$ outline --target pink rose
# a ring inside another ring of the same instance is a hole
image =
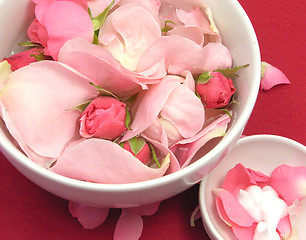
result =
[[[45,55],[50,55],[55,60],[57,60],[57,56],[60,49],[67,40],[75,38],[83,38],[91,42],[93,41],[94,31],[93,25],[89,14],[88,13],[88,9],[87,2],[84,0],[51,1],[39,0],[32,0],[36,4],[35,9],[35,15],[36,17],[30,26],[27,33],[31,41],[41,44],[45,49]]]
[[[40,56],[42,53],[42,48],[34,48],[27,50],[13,55],[7,58],[2,59],[5,60],[11,65],[12,72],[20,68],[28,65],[33,62],[35,62],[38,60],[34,57],[40,58]],[[42,59],[46,59],[49,57],[46,57],[42,55]]]
[[[235,93],[236,89],[233,84],[233,83],[232,79],[228,78],[227,78],[222,74],[219,72],[211,72],[208,77],[208,81],[202,83],[198,80],[197,84],[196,89],[201,98],[202,102],[204,103],[206,108],[218,108],[226,106],[229,102],[233,94]]]
[[[149,145],[145,141],[143,138],[139,137],[135,137],[123,143],[123,148],[131,153],[143,163],[146,165],[148,165],[151,161],[151,153]]]
[[[112,97],[106,96],[102,96],[93,100],[86,108],[82,114],[80,120],[80,135],[85,138],[95,137],[113,140],[118,137],[127,130],[125,123],[126,117],[126,105],[118,100]]]

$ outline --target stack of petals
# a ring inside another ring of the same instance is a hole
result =
[[[282,239],[291,240],[302,240],[305,236],[305,230],[304,226],[306,218],[306,193],[305,189],[306,183],[306,167],[293,167],[286,165],[282,165],[274,169],[270,177],[260,172],[245,167],[239,163],[227,173],[222,188],[215,189],[217,210],[221,218],[232,230],[237,239],[242,240],[256,240],[269,239],[278,240]]]
[[[9,131],[24,152],[31,160],[53,172],[72,178],[90,182],[115,184],[139,182],[152,179],[175,172],[189,164],[197,151],[213,138],[223,136],[231,119],[230,114],[226,114],[219,110],[214,110],[214,114],[204,114],[208,108],[221,108],[227,105],[236,90],[231,79],[219,74],[213,74],[214,70],[232,68],[232,60],[230,52],[223,44],[209,8],[200,0],[190,2],[167,0],[76,1],[72,0],[57,1],[32,0],[35,4],[35,18],[29,27],[27,32],[31,43],[36,49],[7,58],[13,70],[12,74],[6,61],[1,63],[1,86],[0,99],[1,115]],[[204,72],[211,73],[210,78],[215,80],[199,95],[196,90],[198,86],[197,79]]]

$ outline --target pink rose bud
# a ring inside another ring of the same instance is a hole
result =
[[[33,62],[36,62],[37,60],[38,59],[34,57],[41,54],[42,49],[34,48],[27,50],[13,55],[7,58],[2,59],[5,60],[11,65],[12,72],[20,68],[28,65]]]
[[[80,135],[85,138],[93,137],[106,139],[113,140],[117,138],[124,133],[127,129],[125,122],[126,118],[126,105],[115,98],[108,96],[100,96],[92,101],[86,108],[83,112],[80,119]]]
[[[226,106],[229,102],[233,94],[235,93],[236,89],[233,84],[232,78],[228,78],[219,72],[208,72],[201,75],[197,82],[196,88],[197,92],[200,96],[203,103],[204,103],[206,108],[220,108]],[[203,78],[200,77],[203,76]]]
[[[123,143],[123,148],[130,152],[144,164],[147,165],[151,162],[151,153],[149,145],[147,144],[143,138],[139,137],[135,137]]]

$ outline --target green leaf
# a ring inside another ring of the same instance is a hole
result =
[[[105,89],[101,88],[103,87],[98,86],[91,82],[89,83],[93,86],[94,86],[101,96],[110,96],[115,98],[118,99],[118,97],[109,91]]]
[[[156,162],[157,167],[160,168],[161,166],[158,160],[153,146],[149,143],[150,149],[151,149],[152,159],[155,164]]]
[[[94,18],[92,18],[92,22],[94,27],[94,31],[95,31],[101,28],[105,21],[110,10],[114,4],[115,2],[115,0],[113,0],[104,10],[103,12],[96,17]]]
[[[219,72],[225,76],[225,77],[233,79],[232,78],[239,75],[236,74],[237,71],[241,69],[249,66],[249,64],[245,64],[245,65],[235,67],[230,69],[231,68],[221,69],[216,70],[213,72]]]
[[[130,112],[128,110],[126,106],[125,110],[126,108],[126,115],[125,124],[128,130],[129,129],[130,131],[131,117]]]
[[[210,75],[210,72],[204,72],[197,78],[196,82],[200,84],[204,84],[208,82],[210,78],[214,77]]]
[[[90,101],[87,101],[76,106],[69,109],[67,109],[67,111],[74,110],[80,110],[78,111],[83,112],[86,108],[91,102],[93,100],[88,100]]]
[[[99,45],[98,33],[98,29],[97,31],[95,31],[93,39],[93,42],[92,43],[96,45]]]
[[[146,143],[144,139],[140,137],[134,137],[128,140],[128,141],[130,145],[131,149],[135,156],[137,156],[137,155],[142,149]]]
[[[175,22],[174,22],[170,20],[166,20],[165,23],[165,27],[160,30],[163,32],[167,32],[173,29],[173,27],[169,26],[168,23],[171,23],[175,25]]]

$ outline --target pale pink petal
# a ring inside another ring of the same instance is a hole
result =
[[[99,33],[99,40],[103,47],[109,50],[120,63],[125,67],[133,71],[135,70],[140,56],[153,42],[161,36],[161,32],[159,23],[155,17],[150,12],[150,11],[140,5],[134,4],[128,4],[120,7],[108,16]],[[108,37],[112,36],[110,41]]]
[[[185,61],[191,59],[195,54],[201,50],[201,47],[193,41],[176,35],[171,36],[162,37],[157,40],[145,51],[140,58],[137,67],[137,71],[143,71],[149,68],[153,65],[158,62],[162,59],[165,58],[166,69],[168,69],[170,65],[174,64],[178,65],[179,63],[184,65],[181,70],[185,70],[188,68],[183,68],[186,66]]]
[[[182,25],[180,25],[173,28],[173,29],[167,32],[167,35],[177,35],[182,37],[187,38],[193,41],[202,47],[203,47],[204,43],[204,36],[202,32],[198,28],[194,27],[186,27]]]
[[[165,146],[168,146],[169,144],[166,131],[161,123],[160,119],[157,117],[151,125],[142,132],[143,135],[152,140],[159,142]]]
[[[271,175],[270,182],[271,187],[283,198],[288,205],[291,205],[296,199],[301,200],[306,197],[306,167],[303,166],[299,167],[292,167],[284,164],[276,168],[275,168]]]
[[[57,61],[57,56],[60,49],[67,40],[72,39],[78,37],[83,38],[92,43],[94,32],[93,25],[88,12],[79,5],[73,2],[67,1],[57,1],[52,3],[45,14],[44,19],[44,23],[49,37],[47,46],[51,56]]]
[[[260,89],[263,90],[268,90],[275,86],[275,85],[282,84],[290,84],[290,82],[289,80],[282,71],[268,63],[264,62],[263,61],[261,66],[262,70],[260,86]]]
[[[132,119],[132,123],[130,126],[131,130],[128,130],[124,136],[122,141],[129,139],[141,133],[153,123],[157,117],[168,98],[170,94],[173,90],[183,79],[183,78],[176,76],[167,76],[158,84],[150,86],[148,90],[141,92],[138,96],[131,111]]]
[[[7,85],[0,95],[1,107],[4,120],[10,132],[18,141],[20,146],[26,146],[31,149],[37,154],[46,157],[53,158],[57,158],[69,142],[78,137],[77,129],[80,112],[75,110],[68,110],[88,100],[95,98],[97,94],[94,88],[90,85],[88,80],[76,72],[57,62],[51,61],[41,61],[19,69],[12,73],[7,81]]]
[[[187,71],[183,71],[181,74],[186,77],[185,81],[184,81],[183,85],[192,91],[195,92],[195,81],[191,73],[189,72],[191,71],[185,70]]]
[[[147,136],[143,135],[141,135],[146,141],[151,143],[154,147],[155,145],[155,151],[157,155],[169,155],[170,159],[170,164],[166,172],[166,174],[170,174],[176,172],[181,168],[179,163],[176,157],[173,153],[173,152],[168,149],[168,147],[161,143],[148,138]]]
[[[291,235],[289,239],[292,240],[304,240],[306,233],[305,223],[306,221],[306,198],[304,198],[304,199],[300,201],[296,200],[289,208],[289,213],[292,230],[292,231]]]
[[[50,171],[54,172],[67,177],[85,181],[110,184],[130,183],[144,181],[160,177],[164,175],[169,166],[170,160],[170,156],[166,157],[160,167],[154,169],[146,166],[129,152],[124,149],[117,144],[107,140],[92,138],[80,142],[67,149],[57,161],[54,167],[50,168]]]
[[[219,189],[214,189],[213,191],[216,195],[218,199],[222,202],[225,213],[230,221],[240,226],[245,227],[250,227],[254,224],[254,220],[239,202],[233,194],[228,191],[224,189],[218,188]],[[224,217],[223,215],[222,218]]]
[[[91,44],[87,41],[83,39],[73,39],[66,42],[60,51],[58,61],[67,64],[85,75],[91,79],[93,83],[111,92],[119,97],[128,97],[134,95],[142,89],[147,88],[145,84],[142,83],[137,79],[135,74],[131,74],[123,69],[121,65],[117,61],[108,51],[96,45]]]
[[[188,11],[188,12],[181,9],[177,9],[176,12],[177,15],[179,20],[187,27],[199,27],[205,33],[212,33],[211,25],[209,19],[204,16],[201,10],[198,6],[197,6]]]
[[[153,16],[158,16],[160,7],[161,5],[161,1],[159,0],[120,0],[119,3],[120,7],[121,6],[125,4],[136,4],[145,7],[150,11]]]
[[[232,228],[232,230],[234,234],[238,239],[239,240],[253,240],[253,238],[256,226],[258,225],[256,224],[254,224],[250,227],[242,227],[235,225]]]
[[[224,115],[216,120],[212,123],[206,127],[193,137],[179,141],[178,143],[174,145],[170,148],[174,153],[176,156],[182,167],[186,167],[190,162],[195,155],[198,150],[202,147],[210,140],[214,138],[224,136],[225,132],[226,132],[227,126],[231,119],[230,118],[227,114],[224,114]]]
[[[111,4],[113,0],[87,0],[88,4],[88,6],[90,9],[91,15],[92,17],[96,17],[103,12],[105,8],[106,8]],[[113,8],[117,3],[121,0],[115,0],[114,3]]]
[[[149,216],[154,214],[158,211],[160,204],[160,202],[157,202],[155,203],[144,205],[137,207],[132,208],[128,208],[128,211],[133,212],[135,214],[142,216]]]
[[[190,90],[186,87],[180,84],[178,84],[171,93],[161,111],[161,116],[171,122],[185,139],[193,136],[199,132],[202,128],[204,123],[205,113],[203,105],[200,99],[196,96],[194,92]]]
[[[193,74],[200,74],[206,71],[212,71],[219,68],[224,68],[231,67],[232,63],[231,55],[228,49],[220,43],[209,43],[203,49],[193,41],[176,35],[162,37],[155,41],[141,56],[137,67],[137,71],[143,71],[149,68],[163,58],[165,58],[165,66],[168,73],[173,74],[180,74],[185,70],[189,70]]]
[[[135,240],[139,239],[142,233],[143,227],[143,221],[141,216],[133,213],[131,212],[127,209],[122,209],[122,212],[116,226],[113,238],[115,240],[124,240],[128,239]]]
[[[72,216],[77,218],[81,225],[86,229],[93,229],[97,227],[102,224],[106,219],[109,213],[109,208],[102,208],[90,206],[73,202],[69,201],[69,210]]]

